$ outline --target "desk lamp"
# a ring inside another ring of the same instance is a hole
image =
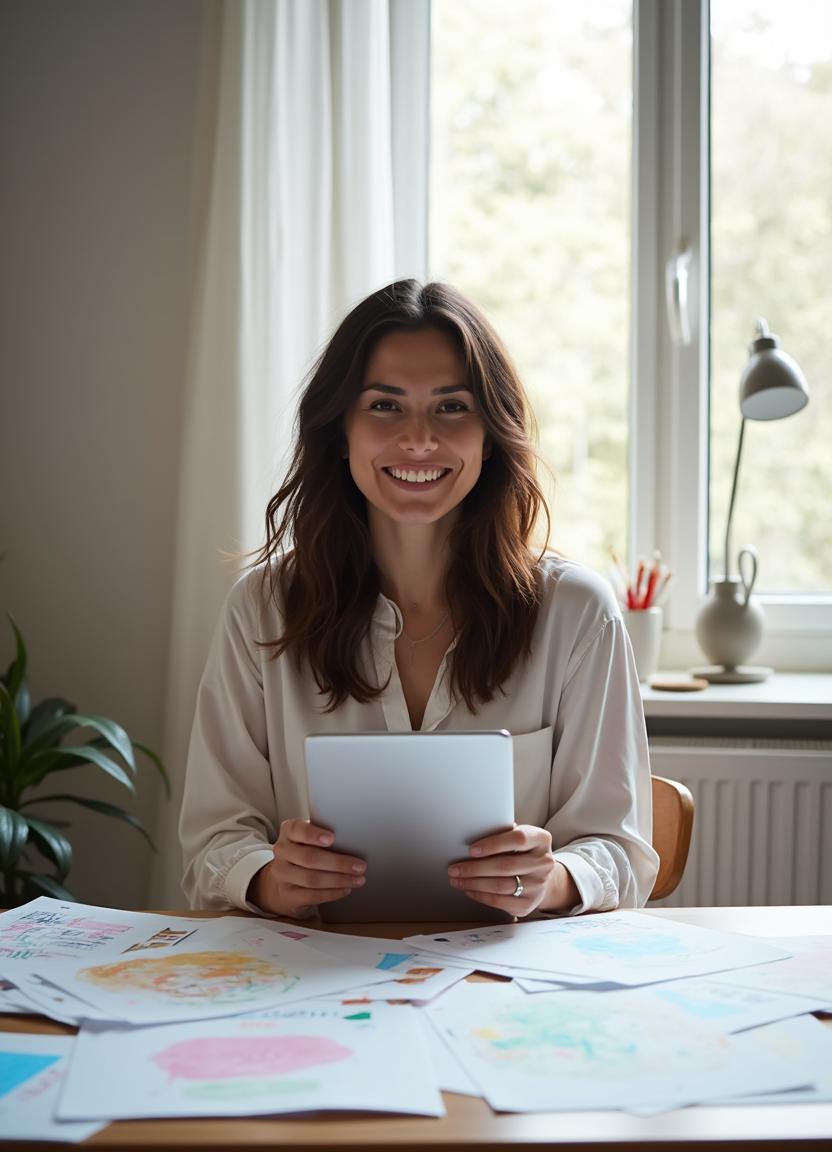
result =
[[[740,381],[740,408],[742,416],[726,526],[723,579],[712,581],[713,593],[700,612],[696,624],[697,639],[713,666],[694,670],[696,675],[715,683],[744,683],[764,680],[772,669],[747,667],[742,664],[760,643],[763,629],[762,610],[749,600],[757,574],[757,553],[751,546],[741,550],[738,559],[739,579],[731,576],[731,533],[746,420],[768,421],[785,418],[803,409],[809,401],[807,382],[798,364],[781,349],[777,337],[770,333],[765,320],[758,319],[756,329],[756,336],[749,349],[749,358]]]

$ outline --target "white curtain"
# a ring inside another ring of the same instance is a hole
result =
[[[219,608],[241,565],[222,558],[222,553],[249,550],[263,542],[265,505],[279,483],[286,461],[299,384],[330,332],[350,307],[370,291],[399,276],[425,276],[429,0],[225,0],[206,9],[206,62],[201,103],[203,158],[195,173],[196,252],[188,376],[186,385],[163,757],[172,777],[173,797],[160,806],[150,906],[172,908],[183,906],[177,826],[185,762],[196,691]]]

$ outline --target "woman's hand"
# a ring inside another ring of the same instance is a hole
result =
[[[249,885],[247,899],[265,912],[299,918],[310,917],[316,905],[340,899],[365,883],[366,862],[358,858],[330,851],[334,838],[332,832],[299,818],[281,822],[278,841],[273,846],[274,859],[256,873]]]
[[[453,863],[449,868],[450,884],[469,897],[487,906],[499,909],[517,917],[525,917],[538,908],[548,911],[564,910],[580,902],[578,891],[568,870],[553,857],[551,834],[543,828],[527,825],[515,825],[512,830],[480,839],[470,846],[470,859]],[[518,878],[523,888],[522,895],[513,896]]]

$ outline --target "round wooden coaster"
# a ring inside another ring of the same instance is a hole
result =
[[[701,691],[708,687],[708,681],[702,678],[694,677],[681,677],[677,678],[665,677],[655,677],[650,679],[649,684],[650,688],[661,691],[678,692],[688,692]]]

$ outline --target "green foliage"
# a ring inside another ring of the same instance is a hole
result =
[[[40,804],[71,803],[122,821],[137,829],[155,850],[149,835],[134,815],[118,806],[68,793],[32,794],[51,774],[82,765],[93,765],[114,779],[129,792],[135,795],[136,762],[134,749],[145,755],[159,772],[169,796],[169,782],[163,763],[149,748],[132,741],[120,725],[101,716],[78,713],[74,705],[61,698],[46,698],[33,706],[26,682],[27,653],[24,640],[13,619],[9,617],[16,641],[16,655],[0,679],[0,905],[12,908],[40,894],[68,900],[74,898],[64,885],[72,864],[72,844],[60,829],[67,826],[64,821],[44,820],[32,815],[29,809]],[[41,871],[44,860],[52,872]],[[72,744],[63,743],[72,736]]]
[[[432,0],[430,271],[458,285],[486,310],[515,358],[535,410],[541,455],[554,474],[552,545],[605,571],[611,546],[624,553],[627,534],[630,267],[632,170],[631,0],[596,0],[586,4],[533,0]],[[712,117],[710,533],[714,572],[722,567],[722,547],[739,425],[738,385],[757,316],[764,316],[807,376],[811,406],[792,419],[748,426],[734,529],[736,547],[753,542],[762,557],[759,591],[824,592],[832,588],[832,521],[828,509],[832,472],[832,415],[827,348],[832,321],[829,285],[832,245],[832,73],[828,41],[818,32],[826,4],[762,4],[725,0],[712,4]],[[661,404],[676,405],[670,380],[658,380]]]

